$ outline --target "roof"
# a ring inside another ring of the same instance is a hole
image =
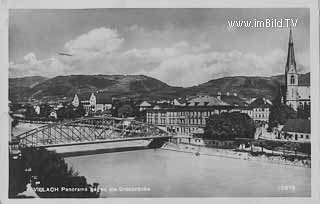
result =
[[[285,132],[289,132],[306,133],[311,133],[311,124],[310,120],[304,119],[289,119],[285,124],[283,130]]]
[[[173,105],[178,106],[185,105],[183,103],[176,99],[173,100]]]
[[[269,99],[263,98],[255,98],[254,101],[253,99],[249,105],[251,107],[269,107],[273,104],[272,103]]]
[[[195,98],[194,98],[188,101],[189,106],[224,106],[229,105],[229,104],[215,97],[211,96],[200,96]]]
[[[221,98],[221,100],[231,105],[240,106],[244,106],[248,104],[242,99],[237,96],[231,95],[227,96],[229,95],[222,95]]]
[[[151,105],[149,102],[145,101],[141,102],[138,106],[143,107],[150,107]]]

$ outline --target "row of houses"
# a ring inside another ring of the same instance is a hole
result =
[[[256,122],[264,126],[262,129],[264,129],[267,136],[266,129],[269,121],[270,109],[272,104],[270,100],[263,98],[255,98],[245,105],[238,105],[226,103],[221,96],[200,96],[190,99],[185,104],[173,105],[169,107],[163,107],[158,104],[152,104],[145,101],[140,104],[141,105],[140,109],[146,111],[146,119],[147,123],[155,125],[170,132],[186,135],[196,135],[203,134],[207,119],[214,114],[220,114],[224,112],[238,112],[246,114]],[[290,119],[284,124],[274,136],[267,138],[270,139],[274,139],[287,140],[301,142],[310,142],[311,138],[310,120],[304,119]]]

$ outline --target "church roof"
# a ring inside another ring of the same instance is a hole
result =
[[[289,42],[288,49],[287,58],[285,71],[288,72],[290,65],[294,65],[295,69],[296,68],[296,64],[294,50],[294,46],[293,42],[292,31],[290,27]]]
[[[289,132],[306,133],[311,133],[311,125],[310,120],[304,119],[288,119],[288,120],[285,124],[283,130],[285,132]]]

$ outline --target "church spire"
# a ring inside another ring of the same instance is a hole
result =
[[[293,64],[295,71],[296,69],[296,64],[294,50],[293,39],[292,34],[292,30],[290,26],[290,28],[289,40],[288,47],[287,60],[285,70],[286,74],[289,70],[290,66],[292,66]]]

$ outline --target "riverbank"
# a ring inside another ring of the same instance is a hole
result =
[[[280,156],[268,156],[264,155],[254,156],[248,152],[242,152],[229,149],[221,149],[209,147],[200,147],[192,145],[186,144],[181,144],[165,143],[162,148],[166,150],[182,152],[196,154],[200,156],[201,155],[215,156],[236,159],[248,160],[253,161],[260,162],[264,162],[282,165],[298,166],[299,167],[311,168],[311,161],[309,160],[300,160],[296,159],[292,161],[287,160]]]

